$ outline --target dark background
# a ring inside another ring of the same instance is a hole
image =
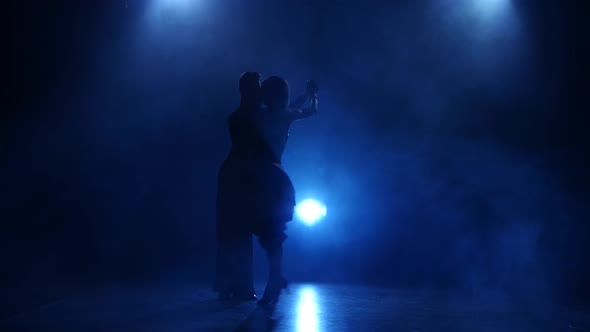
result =
[[[215,254],[214,203],[216,171],[230,147],[224,120],[238,104],[237,79],[244,70],[289,78],[293,94],[303,90],[307,78],[317,79],[321,85],[320,116],[294,125],[284,161],[301,198],[320,198],[328,206],[328,217],[312,228],[293,220],[286,245],[286,270],[291,279],[423,287],[457,287],[470,290],[498,289],[521,295],[577,302],[590,300],[588,175],[586,71],[588,33],[581,8],[572,1],[463,0],[387,1],[321,1],[156,0],[150,1],[13,1],[6,10],[10,18],[8,97],[2,103],[2,263],[2,283],[7,286],[184,280],[204,283],[212,280]],[[264,277],[265,263],[257,247],[256,276]]]

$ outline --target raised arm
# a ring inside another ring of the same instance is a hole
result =
[[[310,79],[307,83],[306,89],[304,93],[298,97],[292,102],[290,103],[289,108],[296,109],[300,109],[310,100],[315,96],[317,97],[318,88],[316,82]]]
[[[306,92],[298,97],[293,101],[290,103],[289,108],[294,109],[298,109],[302,108],[305,104],[310,98],[310,97]]]
[[[307,118],[314,115],[318,113],[318,100],[317,95],[313,95],[311,98],[311,106],[307,108],[299,109],[300,108],[290,109],[288,113],[291,121],[295,121]]]

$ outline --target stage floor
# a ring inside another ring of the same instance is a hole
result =
[[[520,302],[492,292],[482,292],[475,294],[453,294],[441,291],[416,291],[360,286],[320,284],[298,284],[291,286],[290,292],[284,294],[274,311],[261,309],[253,302],[241,303],[219,302],[208,288],[194,285],[176,285],[108,286],[79,292],[75,295],[35,304],[28,307],[23,306],[3,318],[0,325],[0,331],[57,331],[61,332],[74,331],[86,332],[95,331],[299,331],[403,331],[411,332],[446,331],[590,331],[590,315],[588,311],[568,309],[542,301]],[[262,290],[261,284],[257,289]]]

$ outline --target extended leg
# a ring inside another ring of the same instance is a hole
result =
[[[258,302],[261,305],[274,305],[278,300],[282,289],[287,287],[287,283],[282,274],[282,263],[283,249],[282,245],[286,237],[284,233],[285,227],[283,223],[275,224],[270,224],[262,230],[259,235],[259,240],[267,255],[269,263],[269,275],[268,280],[263,297],[263,299]]]

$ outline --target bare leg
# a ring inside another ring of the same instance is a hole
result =
[[[269,275],[266,287],[264,292],[263,299],[258,302],[261,305],[274,305],[278,300],[282,289],[287,287],[287,282],[282,274],[282,262],[283,250],[282,243],[286,237],[283,232],[284,224],[279,230],[279,232],[273,231],[259,235],[261,244],[266,251],[269,263]]]

